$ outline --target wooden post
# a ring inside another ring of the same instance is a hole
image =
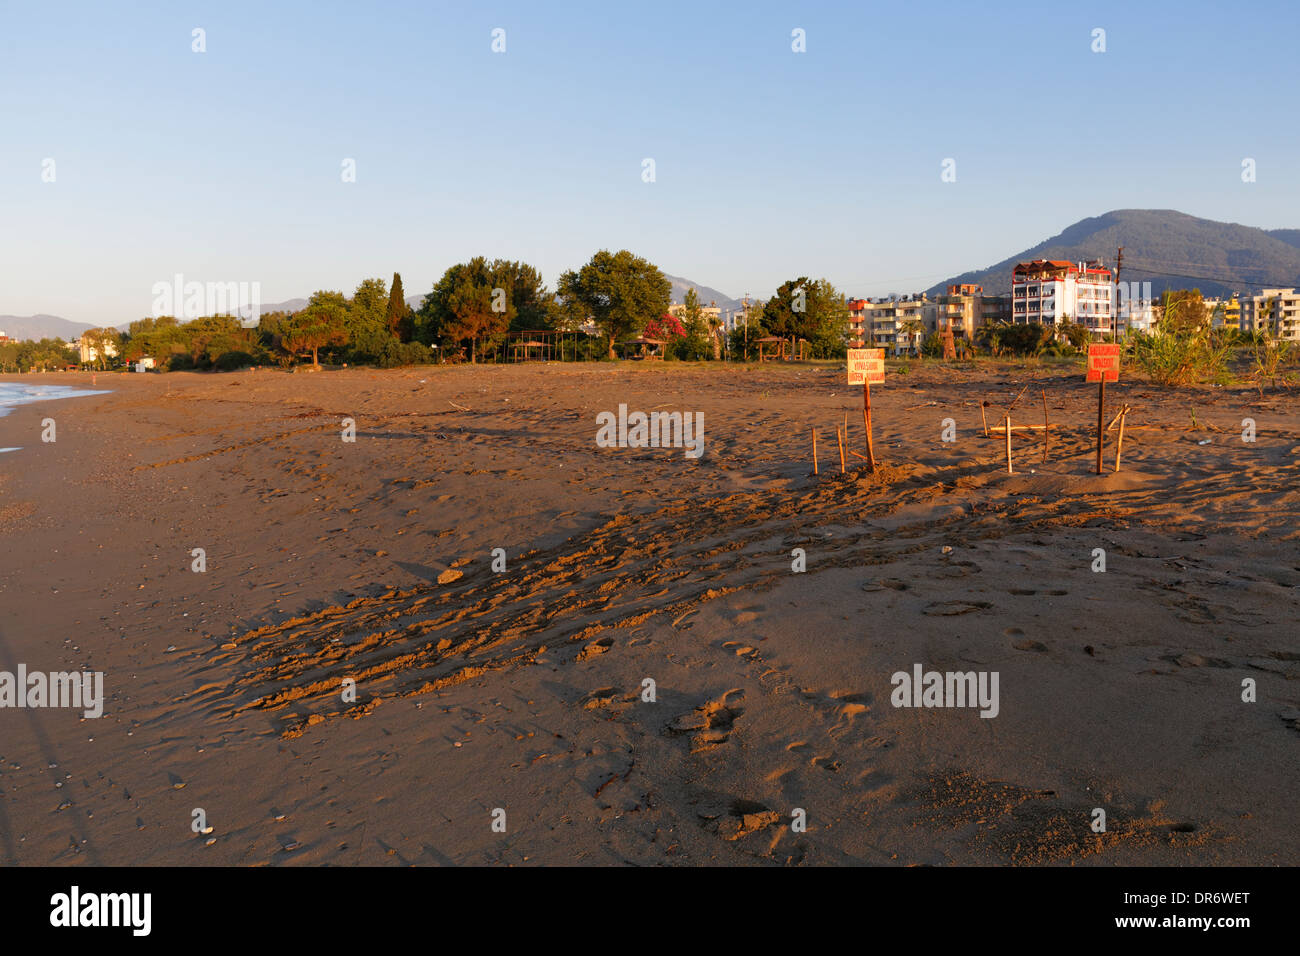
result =
[[[815,426],[812,429],[812,444],[814,470],[813,475],[819,475],[817,453],[817,434]]]
[[[1045,388],[1042,391],[1042,397],[1044,412],[1044,436],[1043,463],[1048,462],[1048,452],[1050,441],[1050,424],[1048,418],[1048,411],[1045,392]]]
[[[1013,474],[1011,436],[1012,432],[1010,415],[1006,415],[1004,419],[1006,439],[1006,450],[1008,474]]]
[[[984,434],[985,438],[989,437],[988,429],[985,410],[987,403],[986,401],[982,401],[980,406],[981,410],[981,415]]]
[[[870,400],[869,384],[865,379],[863,384],[864,406],[864,422],[867,440],[868,461],[870,470],[874,472],[876,464],[874,458]]]
[[[1099,475],[1103,474],[1103,444],[1104,428],[1103,424],[1104,410],[1105,374],[1103,370],[1099,387],[1098,422],[1096,460],[1096,473]]]
[[[1127,408],[1124,415],[1122,413],[1119,421],[1119,429],[1117,441],[1114,471],[1119,472],[1120,466],[1124,433],[1124,428]]]
[[[841,474],[844,474],[846,470],[846,459],[844,442],[845,438],[840,429],[837,425],[837,440],[841,465]]]

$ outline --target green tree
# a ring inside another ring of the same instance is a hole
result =
[[[608,356],[613,359],[615,342],[643,329],[648,322],[662,316],[668,309],[671,293],[671,284],[658,267],[625,249],[613,254],[602,249],[577,271],[566,271],[559,279],[558,292],[561,297],[584,311],[607,338]]]
[[[338,293],[316,293],[307,307],[284,322],[278,337],[278,346],[292,357],[311,353],[313,367],[319,368],[319,350],[332,345],[340,345],[348,342],[348,309],[346,303],[339,303],[343,296]]]
[[[413,328],[412,311],[406,302],[400,273],[394,272],[391,290],[388,301],[386,313],[386,324],[391,336],[403,343],[410,342],[413,336]]]
[[[548,330],[554,328],[553,294],[549,292],[538,270],[526,263],[497,259],[489,264],[488,269],[492,278],[494,291],[499,288],[504,291],[510,314],[509,331],[529,331]]]
[[[29,340],[18,343],[15,358],[16,363],[21,371],[58,370],[69,364],[75,363],[79,357],[62,338],[43,338],[37,342]]]
[[[1073,321],[1069,315],[1065,314],[1055,326],[1054,337],[1057,341],[1064,340],[1068,345],[1064,350],[1064,354],[1069,354],[1070,350],[1079,351],[1085,351],[1093,339],[1092,329],[1081,323]]]
[[[257,350],[257,336],[254,330],[244,328],[238,318],[228,315],[196,318],[177,327],[178,340],[171,350],[170,366],[174,368],[190,368],[209,369],[225,355],[242,357],[236,364],[252,364],[254,360],[252,353]]]
[[[122,340],[121,353],[126,362],[134,362],[147,357],[152,358],[158,367],[166,367],[175,351],[184,352],[179,321],[172,315],[146,318],[131,322]]]
[[[694,288],[688,288],[684,300],[682,324],[685,334],[671,344],[674,357],[684,360],[697,361],[712,357],[713,347],[710,337],[710,331],[703,311],[699,303],[698,294]]]
[[[348,352],[350,361],[374,363],[378,361],[395,340],[389,329],[387,318],[389,295],[386,282],[378,278],[368,278],[359,283],[351,300],[346,302],[346,325],[350,347]]]
[[[760,323],[764,334],[809,341],[813,357],[826,358],[844,356],[847,347],[849,312],[844,296],[826,279],[811,280],[807,277],[799,277],[782,284],[762,308]]]
[[[501,342],[516,313],[504,288],[498,284],[492,265],[484,257],[480,256],[449,268],[427,296],[419,313],[422,341],[459,348],[468,341],[471,362],[477,361],[479,340],[491,346]]]
[[[88,330],[81,337],[83,343],[93,350],[94,356],[91,360],[91,364],[96,368],[103,370],[109,368],[111,363],[116,363],[121,350],[121,334],[116,328],[106,327]]]

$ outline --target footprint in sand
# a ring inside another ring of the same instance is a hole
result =
[[[608,651],[613,645],[613,638],[608,637],[604,637],[590,643],[585,646],[578,654],[575,659],[578,662],[582,662],[604,653]]]
[[[815,767],[819,767],[830,772],[838,773],[842,766],[841,760],[835,758],[833,754],[827,755],[818,755],[813,757],[810,764]]]
[[[665,727],[665,733],[672,735],[692,734],[692,754],[711,749],[727,741],[736,720],[745,712],[738,705],[744,698],[744,690],[734,688],[723,695],[671,720]]]
[[[909,590],[911,586],[907,583],[903,581],[895,579],[882,579],[876,582],[870,582],[864,583],[861,587],[862,591],[872,592],[888,589],[898,591],[904,591]]]
[[[967,602],[966,601],[952,601],[934,602],[923,609],[922,613],[931,616],[957,616],[991,608],[992,604],[988,602]]]
[[[582,701],[582,707],[589,710],[602,708],[610,705],[619,695],[617,688],[607,687],[591,691]]]

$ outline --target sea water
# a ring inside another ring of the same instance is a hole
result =
[[[108,393],[109,390],[94,390],[54,384],[33,384],[6,382],[0,382],[0,417],[7,415],[10,407],[38,402]],[[0,453],[14,451],[20,449],[13,447],[0,448]]]

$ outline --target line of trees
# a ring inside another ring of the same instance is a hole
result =
[[[34,370],[53,371],[77,362],[78,357],[69,344],[60,338],[43,338],[38,341],[15,341],[0,343],[0,371],[8,373]]]
[[[695,361],[755,356],[759,339],[770,336],[807,340],[814,358],[843,357],[847,339],[848,311],[845,299],[827,280],[801,277],[784,282],[769,301],[754,304],[728,341],[719,318],[705,312],[694,289],[688,290],[680,319],[669,314],[672,284],[655,264],[627,250],[599,250],[580,268],[561,273],[555,291],[548,289],[539,271],[528,263],[479,256],[447,268],[415,312],[407,306],[400,274],[394,273],[391,285],[380,278],[366,278],[349,296],[339,291],[317,290],[302,310],[262,314],[256,327],[248,327],[233,315],[214,315],[183,321],[171,315],[134,320],[123,334],[112,328],[90,330],[83,336],[99,368],[151,358],[156,368],[176,370],[225,370],[263,364],[344,363],[388,367],[440,360],[477,361],[500,352],[512,331],[594,331],[597,337],[584,347],[589,356],[615,358],[617,344],[638,334],[665,342],[665,357]],[[60,368],[79,359],[62,340],[0,345],[0,366],[7,369]]]
[[[682,321],[668,314],[672,285],[657,266],[627,250],[599,250],[580,268],[562,273],[553,292],[535,267],[523,262],[479,256],[447,268],[415,312],[406,305],[400,274],[394,274],[390,289],[382,279],[362,280],[350,298],[339,292],[318,290],[300,312],[263,314],[256,329],[246,329],[233,317],[215,316],[183,323],[167,317],[132,322],[118,349],[127,362],[151,355],[159,366],[175,369],[222,369],[272,362],[288,365],[302,360],[395,366],[442,360],[476,361],[499,352],[513,331],[596,331],[600,353],[613,359],[618,343],[640,334],[665,341],[667,357],[693,361],[722,358],[725,347],[721,321],[706,315],[694,289],[688,290]],[[758,339],[770,335],[807,339],[815,357],[843,357],[849,318],[845,300],[827,280],[802,277],[785,282],[770,301],[751,311],[748,328],[736,331],[730,344],[732,354],[753,357]]]

